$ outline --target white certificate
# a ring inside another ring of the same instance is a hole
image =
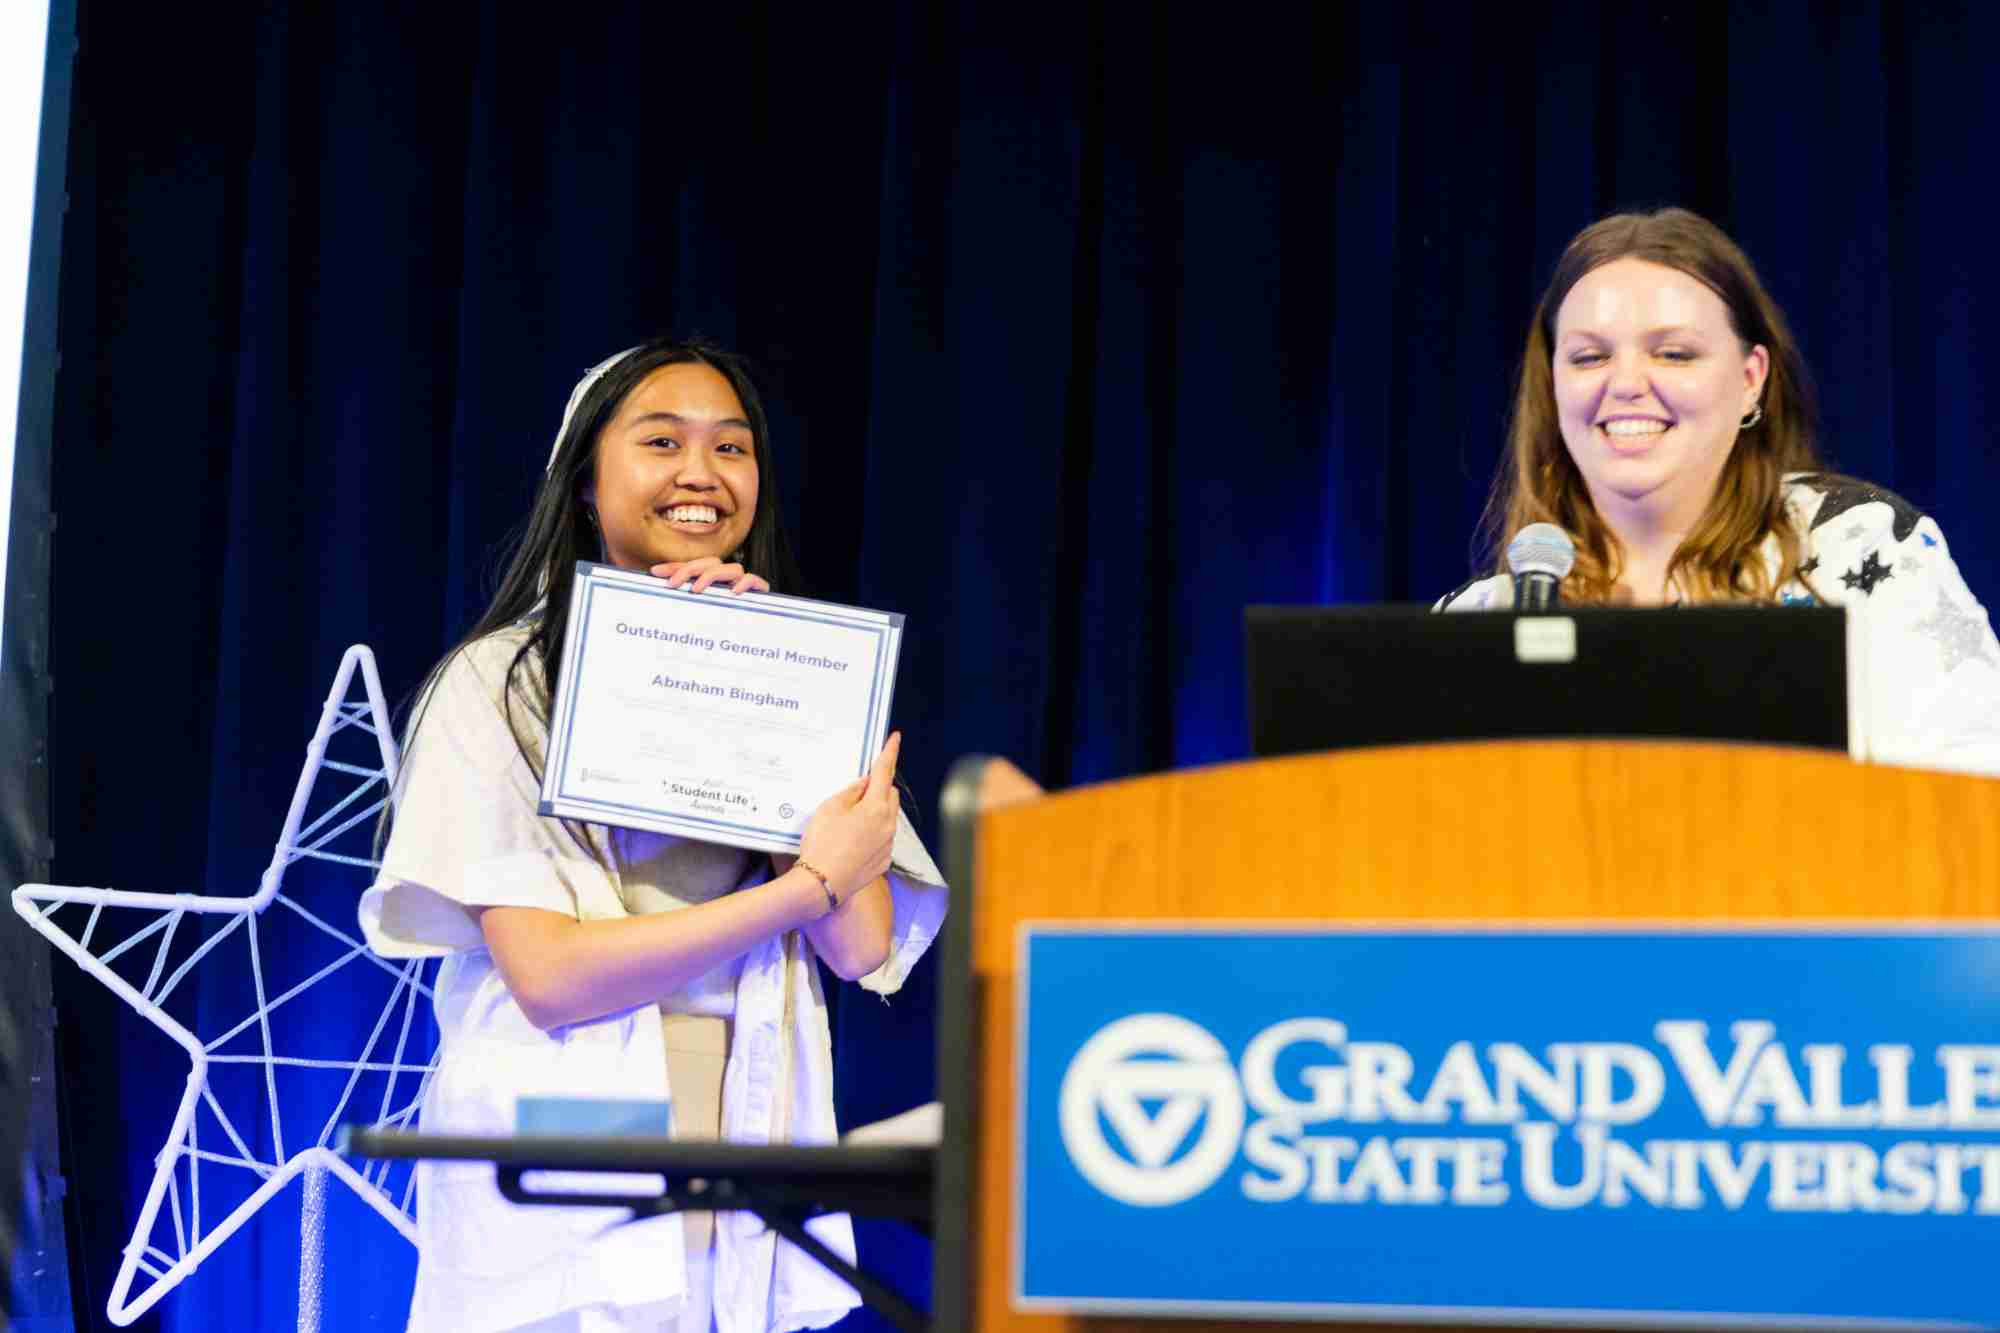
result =
[[[821,801],[868,770],[886,739],[903,616],[768,593],[686,592],[646,574],[580,561],[574,583],[539,809],[543,814],[661,832],[766,851],[797,851],[806,820]]]

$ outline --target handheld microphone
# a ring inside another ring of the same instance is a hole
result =
[[[1535,523],[1522,527],[1506,548],[1507,563],[1513,574],[1515,609],[1522,612],[1543,613],[1555,610],[1559,604],[1561,580],[1571,571],[1575,562],[1575,542],[1560,528],[1550,523]]]

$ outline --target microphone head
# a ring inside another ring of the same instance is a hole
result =
[[[1548,523],[1533,523],[1522,528],[1507,546],[1506,556],[1510,570],[1517,575],[1536,573],[1547,574],[1559,580],[1567,576],[1575,564],[1575,545],[1570,536],[1558,526]]]

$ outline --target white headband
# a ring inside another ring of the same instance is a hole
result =
[[[574,388],[569,398],[545,468],[545,472],[551,469],[573,418],[583,399],[594,384],[612,367],[639,349],[635,346],[621,351],[591,367]]]

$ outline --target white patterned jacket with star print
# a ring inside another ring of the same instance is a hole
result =
[[[1985,610],[1961,577],[1937,524],[1890,491],[1835,474],[1815,473],[1788,477],[1786,505],[1807,537],[1806,583],[1794,579],[1778,591],[1781,603],[1845,606],[1858,617],[1868,757],[1877,762],[2000,775],[2000,646]],[[1505,575],[1474,581],[1439,600],[1435,609],[1446,611],[1506,609],[1512,606],[1512,583]],[[1765,552],[1775,574],[1778,556],[1775,538]]]

